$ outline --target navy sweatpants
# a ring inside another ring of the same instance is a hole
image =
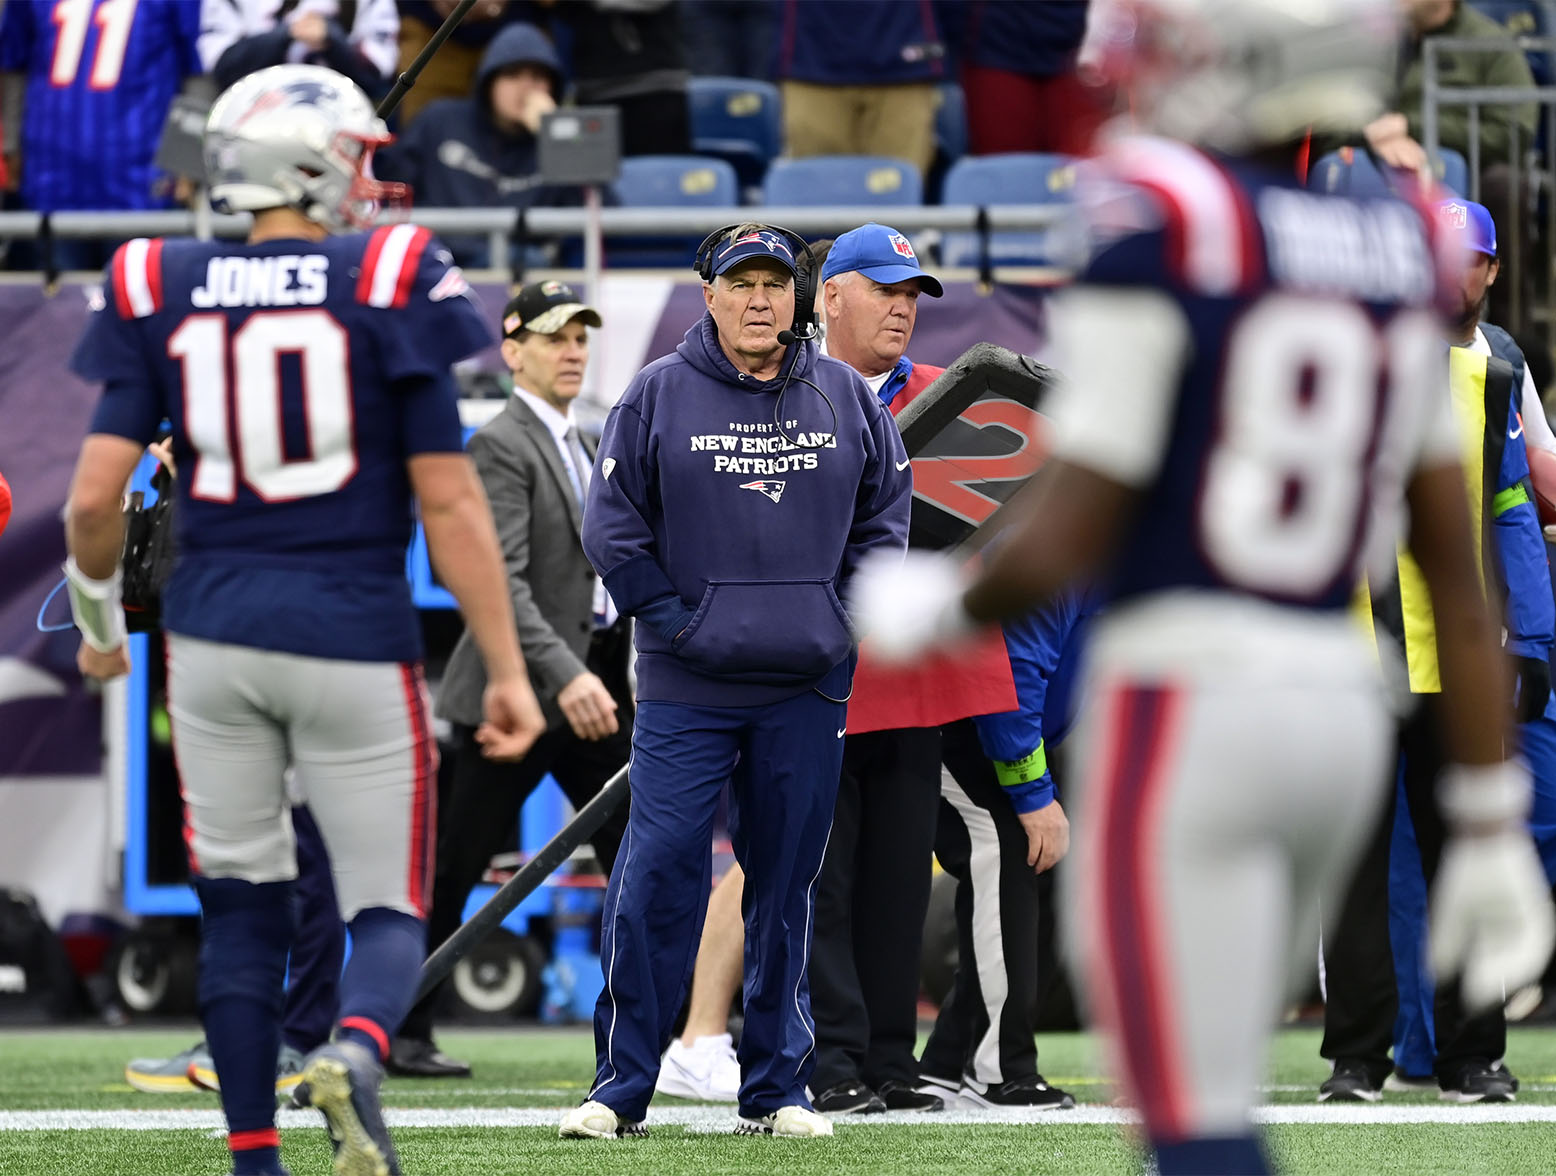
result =
[[[722,787],[731,783],[730,832],[736,857],[745,871],[744,1027],[739,1052],[743,1078],[739,1099],[741,1115],[756,1118],[788,1105],[810,1106],[804,1090],[814,1065],[815,1038],[805,971],[813,933],[814,896],[832,819],[844,745],[845,705],[811,691],[764,706],[707,707],[656,701],[639,703],[630,766],[632,809],[605,900],[601,958],[606,980],[594,1017],[598,1069],[590,1095],[630,1122],[644,1119],[675,1021],[689,989],[710,887],[712,828]]]

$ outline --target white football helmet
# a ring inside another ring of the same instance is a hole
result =
[[[1400,18],[1398,0],[1104,0],[1093,16],[1084,53],[1105,79],[1127,92],[1135,121],[1149,131],[1231,154],[1298,140],[1308,131],[1352,133],[1383,112],[1393,81]]]
[[[345,76],[319,65],[289,64],[265,68],[240,79],[218,97],[208,117],[204,140],[204,153],[211,203],[220,212],[290,207],[332,230],[367,227],[383,204],[408,204],[406,185],[381,183],[371,178],[371,153],[394,139],[364,93]]]

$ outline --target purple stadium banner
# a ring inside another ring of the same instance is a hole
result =
[[[96,389],[68,373],[67,362],[87,316],[87,287],[66,284],[53,297],[32,286],[0,286],[0,469],[12,485],[14,515],[0,541],[0,778],[94,775],[101,767],[100,707],[75,671],[75,632],[40,633],[34,624],[42,601],[59,581],[65,553],[61,517],[76,456],[95,404]],[[912,355],[921,361],[946,366],[975,342],[988,341],[1031,353],[1041,333],[1041,290],[1006,286],[985,294],[970,284],[948,284],[943,300],[921,299]],[[630,334],[646,343],[638,356],[613,356],[612,372],[620,373],[626,358],[634,368],[670,351],[703,310],[701,287],[693,283],[656,286],[657,296],[638,301],[635,286],[612,295],[612,284],[642,280],[607,275],[602,303],[629,303],[637,316],[653,316]],[[479,294],[495,319],[509,292],[501,286],[480,286]],[[69,620],[63,593],[50,604],[50,620]],[[483,356],[484,365],[498,364],[495,349]],[[612,401],[622,389],[601,390]]]

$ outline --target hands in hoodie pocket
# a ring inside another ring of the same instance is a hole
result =
[[[796,580],[710,581],[692,621],[672,644],[672,649],[685,660],[706,672],[752,680],[797,681],[822,676],[847,657],[852,645],[850,626],[830,579],[802,579]]]

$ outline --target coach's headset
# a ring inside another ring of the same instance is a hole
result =
[[[823,389],[803,376],[797,381],[814,389],[821,397],[831,414],[832,424],[819,443],[803,445],[790,435],[784,427],[781,407],[784,395],[795,375],[802,348],[793,345],[817,338],[818,330],[814,307],[814,291],[819,275],[814,252],[808,242],[797,233],[780,226],[747,221],[724,226],[707,235],[698,248],[693,268],[705,283],[712,283],[714,258],[718,246],[744,224],[757,224],[757,230],[769,232],[782,237],[790,244],[795,262],[794,298],[795,304],[791,328],[777,332],[777,342],[791,349],[788,367],[775,399],[773,417],[775,429],[785,442],[799,450],[816,450],[827,447],[835,436],[838,420],[835,406]]]

